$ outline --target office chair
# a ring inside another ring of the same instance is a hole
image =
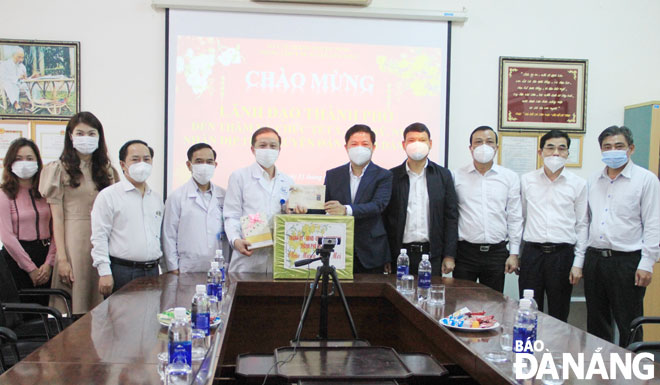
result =
[[[630,332],[626,348],[631,351],[636,353],[639,352],[648,352],[654,354],[654,362],[660,362],[660,341],[645,341],[633,342],[639,329],[645,324],[660,324],[660,317],[654,316],[647,317],[641,316],[634,319],[631,323],[630,328]]]

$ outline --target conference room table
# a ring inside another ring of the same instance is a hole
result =
[[[55,384],[160,384],[157,355],[167,348],[167,329],[159,324],[156,315],[160,312],[176,306],[190,307],[196,284],[204,283],[207,275],[199,273],[140,278],[128,284],[2,375],[0,385]],[[485,286],[462,280],[434,277],[433,282],[446,284],[446,304],[439,307],[419,306],[414,298],[407,298],[395,290],[394,275],[358,275],[352,280],[341,281],[360,338],[369,341],[371,345],[392,347],[399,353],[428,353],[449,370],[446,383],[453,382],[491,384],[541,384],[541,380],[516,381],[511,362],[492,363],[483,356],[488,352],[501,351],[499,330],[476,332],[453,331],[439,324],[438,320],[464,307],[494,315],[497,320],[504,320],[517,310],[517,302]],[[209,353],[205,362],[211,368],[206,379],[199,376],[198,383],[219,384],[233,377],[237,356],[244,353],[272,353],[276,348],[289,345],[296,331],[305,295],[309,292],[311,280],[274,280],[268,274],[228,274],[222,307],[223,322],[214,333]],[[538,322],[538,337],[550,352],[585,353],[585,369],[596,351],[606,357],[611,353],[624,354],[628,351],[540,312]],[[330,339],[351,339],[351,331],[337,295],[330,298],[328,332]],[[648,380],[603,379],[599,375],[589,380],[567,379],[564,384],[660,384],[660,367],[654,364],[656,379]],[[304,326],[302,338],[313,339],[318,333],[319,301],[317,295]]]

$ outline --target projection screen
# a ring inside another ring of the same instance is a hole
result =
[[[300,184],[322,184],[326,170],[348,162],[343,135],[349,127],[358,123],[369,125],[377,135],[373,162],[389,169],[401,163],[407,158],[401,144],[403,129],[412,122],[422,122],[429,127],[433,143],[430,159],[445,165],[446,142],[448,37],[449,27],[447,21],[390,20],[316,16],[202,11],[169,10],[167,30],[167,99],[165,191],[169,192],[187,181],[191,176],[185,164],[187,148],[196,143],[207,142],[218,152],[218,164],[213,181],[224,188],[231,172],[255,162],[250,147],[251,134],[261,126],[276,128],[282,138],[282,145],[277,167]]]

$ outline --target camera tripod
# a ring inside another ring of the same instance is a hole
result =
[[[316,275],[310,292],[305,301],[302,315],[293,342],[299,342],[305,320],[308,314],[309,309],[320,279],[321,279],[320,314],[319,331],[318,338],[324,340],[328,340],[328,285],[329,277],[332,277],[334,287],[336,288],[342,301],[345,312],[349,322],[352,333],[354,339],[358,339],[357,331],[349,309],[347,301],[336,273],[335,267],[329,265],[329,257],[335,246],[328,247],[324,246],[316,249],[316,253],[320,257],[297,261],[293,264],[298,267],[320,260],[322,261],[322,266],[317,267]]]

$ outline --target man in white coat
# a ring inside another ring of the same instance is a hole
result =
[[[167,270],[171,273],[204,272],[208,271],[216,250],[221,249],[224,253],[229,251],[224,233],[223,220],[223,207],[225,196],[225,190],[211,182],[217,164],[215,150],[209,145],[205,143],[197,143],[189,148],[187,154],[188,160],[186,164],[193,177],[184,185],[180,187],[171,194],[166,201],[163,228],[163,248],[165,255]]]
[[[273,128],[263,127],[254,132],[251,141],[251,150],[256,159],[256,163],[233,172],[229,179],[224,205],[225,227],[229,243],[234,248],[229,268],[229,272],[272,272],[273,260],[273,247],[250,249],[250,243],[245,239],[241,229],[240,218],[244,216],[259,213],[265,215],[268,222],[272,229],[273,216],[280,213],[282,205],[288,200],[289,190],[293,183],[292,179],[275,168],[275,162],[278,158],[281,144],[281,139],[279,135]]]
[[[27,73],[25,65],[23,64],[24,58],[24,50],[18,46],[10,58],[4,61],[0,62],[0,87],[6,94],[11,104],[16,110],[20,109],[19,100],[19,94],[21,90],[27,92],[27,86],[21,81],[27,78]],[[32,78],[35,77],[39,74],[33,74]]]

